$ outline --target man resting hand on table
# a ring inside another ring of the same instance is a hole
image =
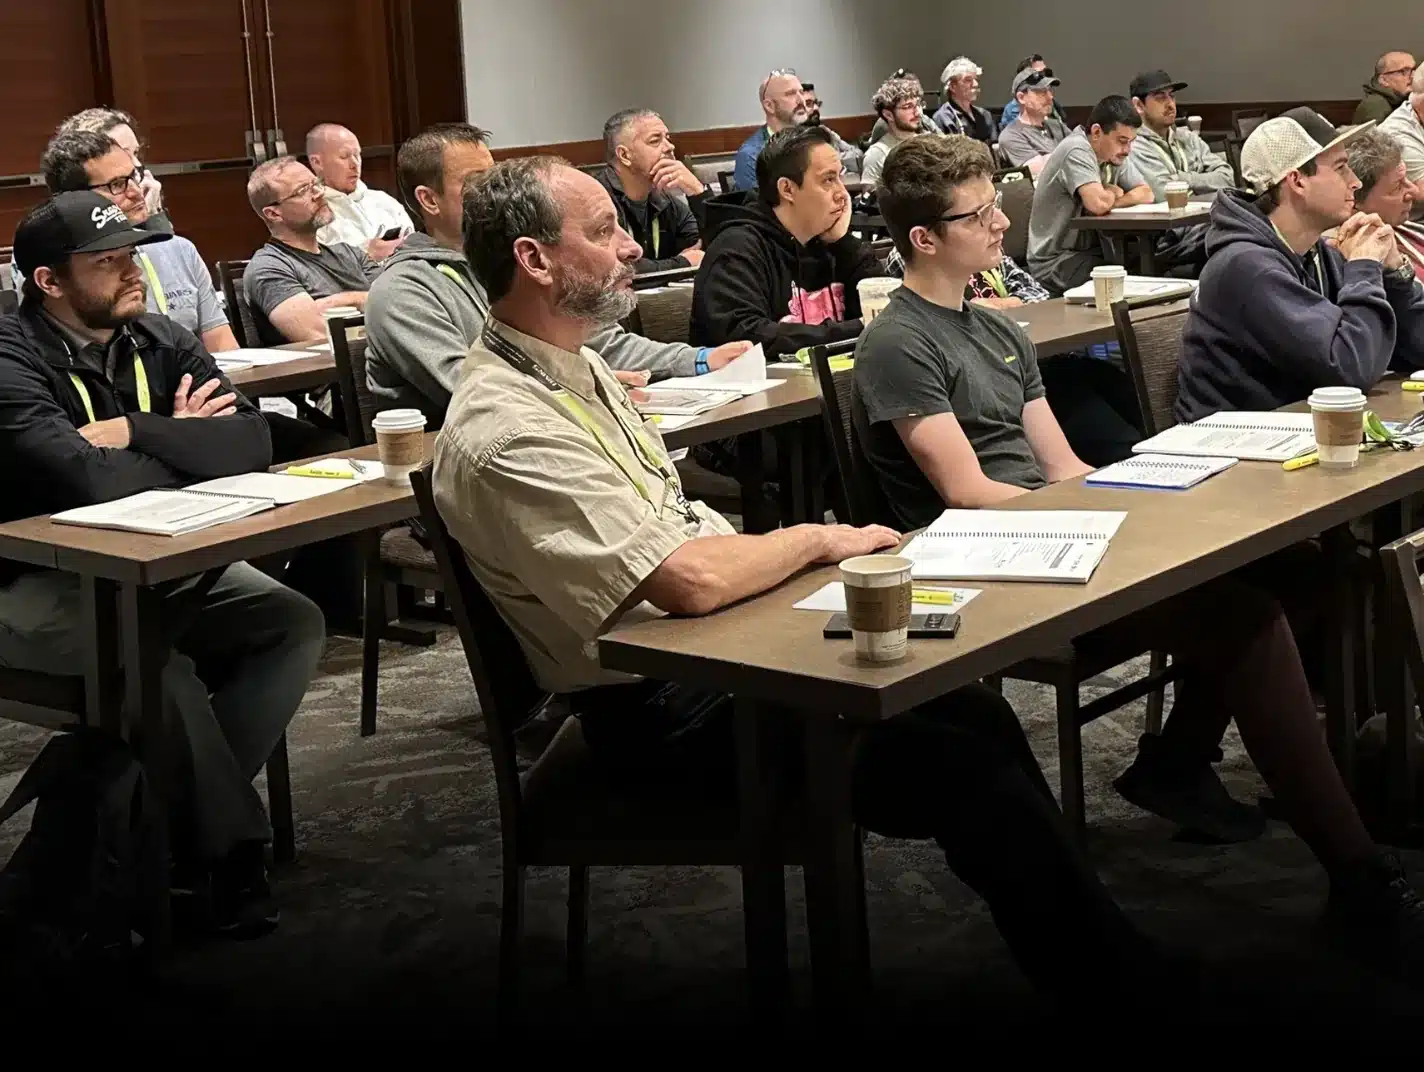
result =
[[[906,266],[904,284],[862,335],[857,347],[851,404],[856,443],[884,494],[881,520],[906,529],[928,525],[946,508],[989,507],[1090,471],[1069,446],[1043,393],[1034,347],[1011,316],[964,300],[967,280],[998,262],[1009,221],[997,208],[986,218],[981,209],[994,206],[993,163],[984,147],[962,139],[917,139],[896,148],[887,160],[880,183],[880,208]],[[1279,555],[1098,630],[1094,640],[1127,655],[1165,649],[1185,672],[1175,689],[1176,702],[1160,736],[1144,735],[1136,761],[1114,785],[1127,800],[1221,842],[1258,836],[1265,822],[1257,809],[1232,801],[1211,765],[1233,716],[1248,752],[1279,802],[1284,816],[1325,866],[1332,884],[1327,919],[1350,944],[1387,967],[1424,981],[1424,903],[1408,884],[1396,859],[1378,849],[1365,829],[1317,727],[1315,708],[1291,626],[1271,590],[1295,595],[1304,589],[1295,554]]]
[[[559,160],[545,157],[502,161],[465,188],[465,255],[492,303],[482,338],[471,349],[436,448],[433,480],[436,503],[477,579],[515,632],[539,686],[564,696],[598,762],[630,785],[655,780],[704,789],[728,790],[734,775],[730,697],[719,692],[609,672],[596,661],[595,638],[617,624],[665,614],[702,615],[769,590],[803,568],[893,547],[901,537],[889,528],[801,525],[758,536],[741,535],[702,502],[687,502],[656,427],[637,413],[588,340],[632,308],[631,280],[640,249],[618,225],[614,205],[597,181]],[[984,897],[1018,962],[1043,992],[1066,1003],[1144,992],[1157,1001],[1171,977],[1164,957],[1126,920],[1071,838],[1013,712],[1000,695],[975,684],[866,730],[853,778],[857,821],[892,836],[937,839],[954,871]]]
[[[134,257],[135,247],[172,236],[133,227],[120,207],[91,191],[59,194],[28,213],[15,233],[14,257],[25,279],[19,314],[0,320],[0,439],[8,463],[0,471],[1,520],[9,521],[264,468],[272,455],[267,425],[257,408],[233,390],[196,337],[164,316],[146,313],[144,274]],[[318,606],[244,563],[166,586],[162,619],[173,649],[161,680],[169,720],[181,720],[192,778],[173,810],[174,894],[205,894],[202,918],[222,935],[241,937],[268,932],[277,919],[262,861],[271,826],[252,782],[294,716],[324,648],[324,621]],[[77,575],[6,564],[0,570],[0,665],[58,675],[74,675],[82,667],[85,630]]]

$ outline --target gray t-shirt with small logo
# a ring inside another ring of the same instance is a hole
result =
[[[260,346],[275,346],[289,342],[269,320],[271,312],[289,298],[305,293],[315,300],[350,291],[365,292],[381,269],[361,249],[344,243],[321,245],[316,255],[272,239],[254,254],[243,274],[243,290],[257,326]]]
[[[1041,488],[1047,482],[1023,428],[1024,405],[1045,394],[1032,342],[1011,316],[967,302],[957,311],[930,302],[903,286],[893,292],[888,307],[865,328],[855,351],[851,408],[857,441],[900,529],[928,526],[947,506],[905,445],[892,423],[898,419],[952,413],[972,446],[985,475],[992,480],[1028,489]]]
[[[1009,125],[1000,133],[998,143],[1000,152],[1011,166],[1021,166],[1038,156],[1049,154],[1068,137],[1069,131],[1064,123],[1050,115],[1042,126],[1036,126],[1017,120]]]

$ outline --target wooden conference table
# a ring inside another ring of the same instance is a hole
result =
[[[1155,261],[1155,247],[1157,236],[1169,230],[1208,222],[1213,195],[1199,195],[1200,199],[1194,197],[1185,210],[1174,212],[1164,209],[1153,212],[1136,212],[1117,215],[1110,213],[1103,216],[1082,215],[1072,220],[1069,227],[1097,232],[1104,238],[1116,235],[1138,240],[1142,259],[1142,274],[1151,276],[1156,274]]]
[[[294,351],[293,361],[272,365],[261,365],[231,373],[228,377],[233,386],[250,398],[286,394],[317,389],[334,383],[337,377],[335,362],[329,347],[321,352],[312,349],[322,343],[284,344],[273,349]]]
[[[1328,598],[1339,625],[1329,649],[1329,725],[1337,756],[1348,762],[1355,723],[1353,686],[1355,595],[1348,579],[1356,550],[1347,525],[1424,490],[1424,450],[1400,453],[1384,450],[1365,454],[1357,470],[1342,472],[1312,467],[1288,473],[1279,464],[1244,462],[1187,492],[1165,493],[1087,488],[1079,478],[1008,501],[1007,509],[1123,510],[1128,515],[1092,579],[1085,585],[983,583],[982,594],[962,611],[963,624],[955,640],[913,643],[907,659],[887,667],[858,664],[850,641],[827,641],[820,636],[825,614],[794,610],[792,604],[839,576],[834,566],[810,571],[763,595],[700,619],[664,618],[616,629],[599,640],[600,660],[610,669],[715,688],[736,695],[741,771],[761,771],[757,724],[794,708],[802,717],[806,756],[806,812],[811,823],[806,864],[806,889],[816,1000],[823,1008],[849,1010],[864,998],[870,979],[860,849],[850,811],[849,777],[855,725],[890,717],[1246,565],[1323,532],[1334,570]],[[765,787],[746,776],[741,787],[748,890],[760,889],[765,869],[780,868]],[[1373,391],[1370,406],[1387,419],[1419,412],[1419,402],[1392,382]],[[748,927],[785,929],[784,907],[749,897]]]

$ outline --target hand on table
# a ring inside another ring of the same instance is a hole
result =
[[[895,546],[901,541],[901,534],[884,526],[876,525],[857,527],[846,525],[830,525],[822,527],[826,546],[816,561],[820,564],[836,564],[848,558],[869,554]]]

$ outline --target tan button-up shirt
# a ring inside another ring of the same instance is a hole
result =
[[[474,575],[516,634],[540,686],[558,693],[633,680],[599,667],[594,641],[614,623],[660,615],[654,606],[643,601],[618,614],[644,579],[685,542],[696,537],[734,532],[724,519],[699,501],[684,507],[674,468],[655,425],[639,415],[600,356],[586,347],[574,354],[527,336],[493,319],[488,322],[561,385],[576,405],[572,408],[532,375],[522,372],[477,341],[470,350],[435,450],[432,485],[440,515],[463,548]],[[639,434],[650,451],[652,466],[634,446]],[[592,422],[599,436],[584,428],[580,416]]]

